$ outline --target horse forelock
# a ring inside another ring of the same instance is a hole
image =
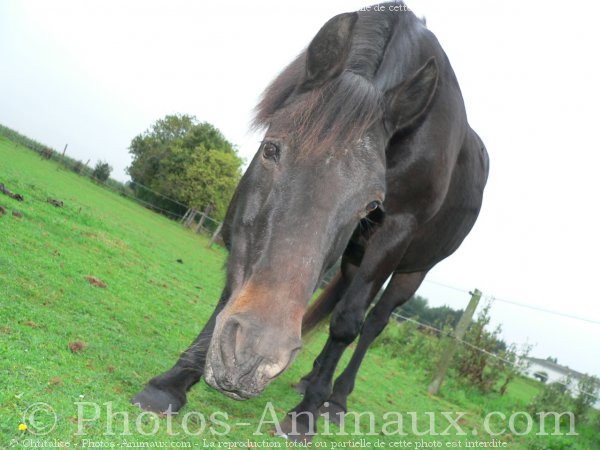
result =
[[[322,154],[328,151],[341,150],[358,141],[382,114],[382,96],[376,87],[367,79],[347,70],[342,75],[318,88],[292,96],[279,108],[272,113],[262,125],[267,126],[272,122],[284,123],[289,131],[288,134],[295,144],[299,157]]]

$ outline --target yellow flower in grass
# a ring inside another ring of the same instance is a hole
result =
[[[20,423],[18,427],[19,431],[26,431],[28,428],[26,424],[24,423]]]

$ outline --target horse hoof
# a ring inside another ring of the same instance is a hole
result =
[[[281,422],[280,426],[281,434],[278,429],[276,434],[289,440],[295,442],[306,445],[310,442],[315,434],[316,434],[314,430],[311,431],[309,427],[306,425],[297,421],[294,422],[290,415],[288,415],[283,422]]]
[[[159,389],[151,385],[146,385],[146,387],[131,399],[131,403],[144,410],[150,411],[162,414],[171,414],[176,413],[185,405],[185,399],[181,399],[167,391]]]
[[[319,409],[319,414],[329,421],[339,426],[343,423],[344,417],[347,412],[345,408],[338,404],[330,401],[326,401]]]
[[[291,386],[301,395],[304,395],[308,387],[309,383],[307,380],[301,379],[299,382]]]

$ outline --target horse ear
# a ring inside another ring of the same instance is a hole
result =
[[[415,126],[418,122],[426,113],[436,93],[438,84],[439,76],[438,66],[434,57],[431,57],[412,77],[387,91],[385,95],[385,109],[384,122],[386,127],[390,134],[394,134],[398,132]]]
[[[310,44],[307,50],[306,67],[306,79],[303,84],[303,88],[308,89],[316,87],[337,76],[341,73],[344,67],[351,47],[352,35],[353,29],[358,17],[357,12],[338,15],[330,19],[319,31]]]

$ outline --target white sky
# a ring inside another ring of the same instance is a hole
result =
[[[473,0],[416,0],[408,4],[419,15],[425,15],[430,29],[436,34],[455,68],[464,95],[471,124],[484,139],[491,157],[491,173],[479,222],[458,252],[433,270],[428,279],[468,290],[477,287],[487,294],[600,321],[600,300],[596,276],[600,251],[598,194],[600,85],[598,7],[594,2],[527,1],[519,3]],[[267,84],[307,43],[329,17],[367,5],[369,0],[341,0],[289,2],[272,0],[215,2],[185,0],[135,1],[0,0],[0,122],[60,151],[68,143],[68,154],[84,161],[104,159],[114,165],[116,179],[126,180],[125,168],[130,160],[127,148],[131,139],[167,113],[188,113],[215,124],[249,161],[261,137],[247,133],[252,109]],[[502,323],[506,341],[520,343],[526,340],[537,345],[531,354],[541,357],[552,356],[575,369],[600,375],[600,326],[505,304],[496,303],[492,310],[495,323]],[[445,303],[463,308],[470,296],[426,282],[420,292],[434,305]]]

